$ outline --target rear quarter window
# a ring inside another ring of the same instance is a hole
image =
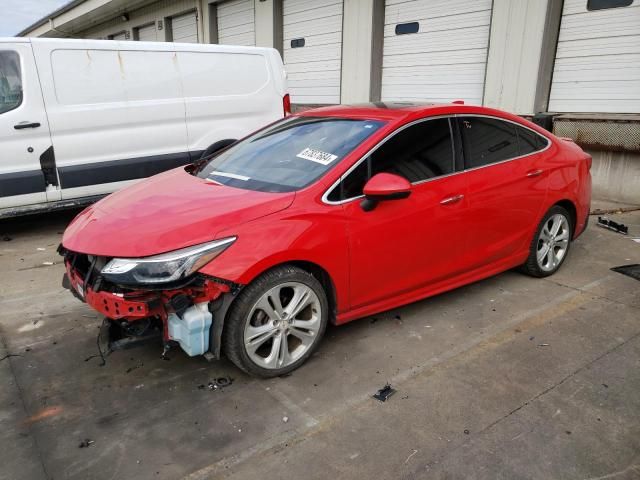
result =
[[[519,155],[528,155],[543,150],[547,147],[549,140],[533,131],[523,127],[516,127],[518,137]]]

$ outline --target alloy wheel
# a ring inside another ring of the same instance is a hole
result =
[[[567,218],[561,214],[557,213],[548,218],[540,232],[538,239],[536,256],[538,265],[543,271],[548,272],[555,270],[562,261],[568,249],[570,237],[569,222]]]
[[[321,327],[322,307],[318,297],[311,287],[299,282],[287,282],[278,285],[265,292],[251,309],[244,330],[244,348],[251,361],[264,369],[280,369],[294,363],[314,345]]]

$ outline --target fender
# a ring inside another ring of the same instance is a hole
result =
[[[317,265],[327,272],[337,292],[348,292],[349,274],[348,241],[342,208],[337,209],[324,205],[317,205],[317,210],[329,210],[323,213],[318,211],[305,213],[297,212],[293,206],[288,209],[218,233],[217,237],[236,235],[238,240],[224,253],[200,269],[201,273],[221,278],[245,286],[268,269],[281,264],[293,262],[309,262]],[[336,299],[338,314],[349,309],[348,295],[343,294]]]

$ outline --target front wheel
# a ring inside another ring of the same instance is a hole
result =
[[[234,303],[225,322],[223,333],[223,349],[228,358],[241,369],[250,374],[261,377],[272,377],[285,374],[297,368],[305,362],[317,347],[324,333],[328,319],[328,304],[326,295],[319,281],[308,272],[293,266],[282,266],[266,272],[245,288]]]
[[[553,274],[560,268],[568,253],[572,238],[572,225],[571,216],[565,208],[558,206],[554,206],[547,213],[540,223],[530,246],[530,251],[529,256],[525,264],[521,268],[523,272],[536,277],[545,277]]]

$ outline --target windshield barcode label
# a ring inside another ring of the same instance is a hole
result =
[[[296,155],[297,157],[308,160],[325,165],[329,164],[338,158],[337,156],[329,153],[324,152],[310,148],[305,148],[303,151]]]

